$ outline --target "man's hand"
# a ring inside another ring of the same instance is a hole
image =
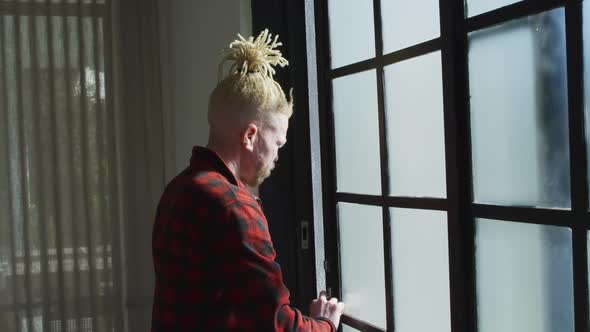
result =
[[[344,309],[344,302],[338,302],[338,298],[332,298],[328,301],[325,291],[321,291],[319,297],[311,302],[310,307],[310,316],[314,318],[321,317],[325,318],[329,320],[333,323],[336,328],[339,326],[340,318],[343,313]]]

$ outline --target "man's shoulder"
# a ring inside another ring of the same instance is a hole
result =
[[[189,194],[200,199],[198,201],[209,204],[215,202],[226,207],[237,204],[254,201],[249,194],[246,189],[232,183],[224,176],[220,173],[215,171],[200,171],[196,172],[184,172],[180,174],[169,183],[166,191],[191,193]]]

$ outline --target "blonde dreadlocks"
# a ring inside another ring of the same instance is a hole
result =
[[[273,37],[267,30],[263,30],[256,38],[251,37],[247,39],[238,34],[238,39],[230,43],[228,48],[223,49],[221,53],[221,61],[219,65],[219,75],[220,81],[210,96],[209,105],[209,122],[213,131],[217,126],[222,127],[221,122],[229,119],[244,120],[248,121],[262,118],[273,113],[292,114],[293,107],[292,96],[288,100],[282,88],[274,79],[275,70],[274,66],[284,67],[289,63],[276,48],[282,45],[278,40],[278,36]],[[226,62],[231,62],[228,76],[223,78],[223,67]]]

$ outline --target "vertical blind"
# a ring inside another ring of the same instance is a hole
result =
[[[119,331],[119,286],[112,269],[116,264],[118,249],[115,230],[119,228],[114,115],[111,99],[110,69],[109,2],[105,0],[0,0],[0,331]]]

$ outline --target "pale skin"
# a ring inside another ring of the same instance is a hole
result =
[[[226,163],[232,172],[248,185],[254,187],[260,185],[271,173],[278,159],[278,151],[287,141],[286,137],[288,128],[289,115],[280,113],[267,115],[264,119],[247,121],[239,128],[228,126],[222,138],[218,134],[210,133],[207,147],[217,153]],[[336,298],[327,299],[326,292],[322,291],[317,299],[313,300],[310,305],[310,316],[315,318],[320,317],[328,319],[337,327],[339,326],[340,318],[344,310],[344,304]]]

